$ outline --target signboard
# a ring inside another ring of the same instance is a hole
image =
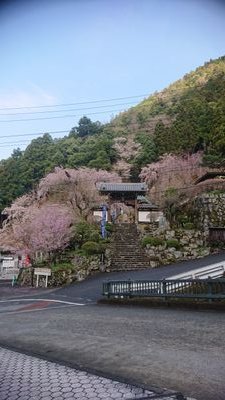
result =
[[[52,276],[51,275],[51,269],[49,268],[35,268],[34,273],[36,275]]]
[[[1,259],[0,268],[0,278],[3,279],[11,279],[15,276],[17,277],[19,273],[18,262],[17,260],[10,256],[5,256]]]
[[[35,268],[34,271],[34,275],[36,275],[37,276],[36,287],[38,287],[39,281],[39,276],[44,276],[46,277],[45,286],[46,287],[47,287],[48,281],[48,276],[51,276],[51,269],[47,268]]]

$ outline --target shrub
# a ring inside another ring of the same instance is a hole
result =
[[[175,248],[177,251],[180,247],[180,244],[178,240],[176,239],[170,239],[166,241],[167,248]]]
[[[217,240],[213,240],[215,241],[210,241],[209,243],[212,248],[216,248],[223,249],[225,248],[225,242]]]
[[[113,225],[107,222],[105,226],[105,228],[107,232],[107,233],[111,234],[113,231]]]
[[[92,231],[90,231],[89,238],[88,237],[89,241],[95,242],[98,242],[101,238],[101,236],[99,232],[94,230]]]
[[[162,238],[150,236],[147,236],[142,239],[142,246],[145,247],[149,244],[151,246],[157,246],[162,245],[164,244],[164,240]]]
[[[90,255],[99,254],[102,252],[102,247],[99,243],[92,241],[86,241],[82,246],[82,250],[86,255]]]
[[[51,264],[51,267],[52,271],[56,271],[71,270],[73,269],[73,265],[69,263],[64,262],[60,262],[62,263]]]
[[[184,229],[189,230],[194,229],[194,224],[190,222],[185,223],[183,225]]]
[[[74,240],[76,244],[81,245],[87,241],[98,242],[100,238],[99,228],[98,226],[94,224],[90,224],[86,222],[80,222],[74,226]]]

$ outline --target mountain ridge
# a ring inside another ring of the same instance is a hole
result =
[[[217,168],[223,164],[225,159],[225,55],[215,60],[209,61],[170,85],[161,91],[151,95],[139,104],[120,114],[109,123],[104,125],[98,122],[93,122],[87,117],[81,118],[77,127],[72,128],[68,135],[60,139],[54,139],[48,134],[32,140],[25,150],[15,149],[11,157],[0,161],[0,206],[1,210],[10,204],[14,199],[35,188],[41,178],[58,166],[66,168],[77,168],[84,167],[116,171],[126,181],[139,180],[139,175],[143,167],[156,162],[165,154],[172,154],[180,156],[202,152],[204,165]]]
[[[196,70],[184,75],[184,77],[176,81],[160,92],[156,92],[135,106],[124,112],[119,114],[112,122],[112,128],[115,134],[122,137],[133,135],[134,141],[140,142],[140,135],[145,136],[149,143],[148,147],[145,143],[143,163],[139,154],[139,160],[133,160],[133,164],[138,170],[148,163],[154,162],[158,158],[166,153],[182,154],[189,153],[191,154],[201,150],[205,153],[203,159],[204,163],[212,166],[218,167],[225,157],[225,83],[225,55],[215,60],[211,60],[196,69]],[[145,157],[149,147],[153,147],[155,144],[155,158],[151,156],[151,150],[149,153],[150,157]],[[135,155],[131,153],[131,158]],[[152,137],[152,143],[149,137]],[[143,150],[143,142],[141,146]]]

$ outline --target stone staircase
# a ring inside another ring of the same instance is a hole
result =
[[[112,257],[110,269],[112,271],[117,271],[145,269],[150,267],[149,262],[144,250],[140,245],[138,233],[136,224],[123,223],[119,224],[114,224],[114,231],[112,236],[111,253]]]

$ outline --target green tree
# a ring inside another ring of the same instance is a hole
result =
[[[72,128],[71,132],[70,130],[70,135],[76,135],[79,137],[83,138],[85,137],[94,135],[98,133],[102,132],[103,127],[99,121],[93,122],[92,123],[91,119],[85,116],[83,116],[79,121],[77,127]]]
[[[137,181],[142,167],[153,162],[157,160],[158,156],[158,153],[156,147],[155,142],[153,137],[144,133],[139,133],[136,137],[136,141],[140,143],[142,145],[141,150],[134,160],[133,160],[130,172],[132,181]]]

